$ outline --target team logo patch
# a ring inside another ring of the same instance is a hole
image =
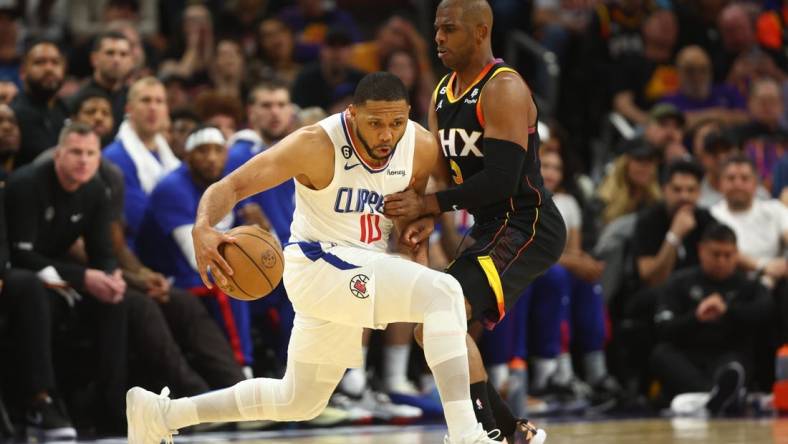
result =
[[[369,281],[369,277],[363,274],[358,274],[353,277],[350,281],[349,286],[351,293],[356,297],[361,299],[365,299],[369,297],[367,286],[367,282]]]
[[[341,147],[341,151],[343,156],[345,159],[349,159],[350,158],[352,154],[352,150],[350,146],[346,145],[345,145]]]
[[[269,250],[269,251],[264,252],[262,255],[262,262],[263,266],[267,268],[271,268],[275,265],[277,261],[277,257],[275,253],[274,252]]]

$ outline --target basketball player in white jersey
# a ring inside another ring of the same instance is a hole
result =
[[[200,423],[257,420],[295,421],[312,419],[323,410],[346,369],[362,366],[362,328],[383,329],[390,322],[424,323],[424,354],[437,382],[448,426],[447,443],[499,443],[492,439],[499,431],[486,432],[476,420],[470,400],[465,307],[461,288],[454,277],[384,251],[394,223],[382,215],[383,196],[412,187],[422,194],[439,153],[435,138],[426,130],[408,119],[409,107],[405,87],[397,77],[387,73],[372,73],[359,82],[352,105],[346,111],[295,132],[207,189],[200,204],[193,234],[197,262],[206,285],[212,287],[207,275],[209,267],[214,279],[224,283],[232,271],[217,250],[219,244],[234,240],[212,228],[239,201],[295,177],[296,208],[291,229],[291,241],[285,247],[284,283],[296,311],[286,372],[282,380],[258,378],[244,381],[232,387],[191,398],[169,400],[167,388],[160,396],[135,386],[127,394],[128,439],[131,444],[158,444],[178,429]],[[426,245],[419,245],[411,253],[426,263]]]

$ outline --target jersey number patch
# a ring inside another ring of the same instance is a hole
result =
[[[380,223],[380,215],[368,214],[362,214],[360,217],[360,231],[361,233],[360,240],[365,243],[372,243],[381,240],[382,236],[382,232],[379,225]]]

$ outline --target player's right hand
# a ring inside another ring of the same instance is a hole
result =
[[[414,250],[428,238],[434,230],[435,223],[433,217],[430,216],[417,219],[409,223],[405,229],[403,230],[399,241],[404,245]]]
[[[236,243],[234,238],[218,231],[211,227],[195,225],[192,231],[192,235],[196,261],[199,273],[203,282],[209,289],[213,288],[213,284],[208,277],[208,270],[215,280],[225,286],[228,282],[226,276],[234,275],[232,269],[219,252],[218,247],[224,243]]]

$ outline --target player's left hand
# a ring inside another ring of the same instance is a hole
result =
[[[420,246],[426,242],[431,234],[434,230],[434,219],[431,217],[424,217],[410,222],[403,231],[400,237],[400,242],[415,252]]]
[[[393,218],[414,219],[424,214],[425,210],[424,198],[411,188],[404,189],[404,191],[388,195],[384,197],[384,215],[389,218]]]

